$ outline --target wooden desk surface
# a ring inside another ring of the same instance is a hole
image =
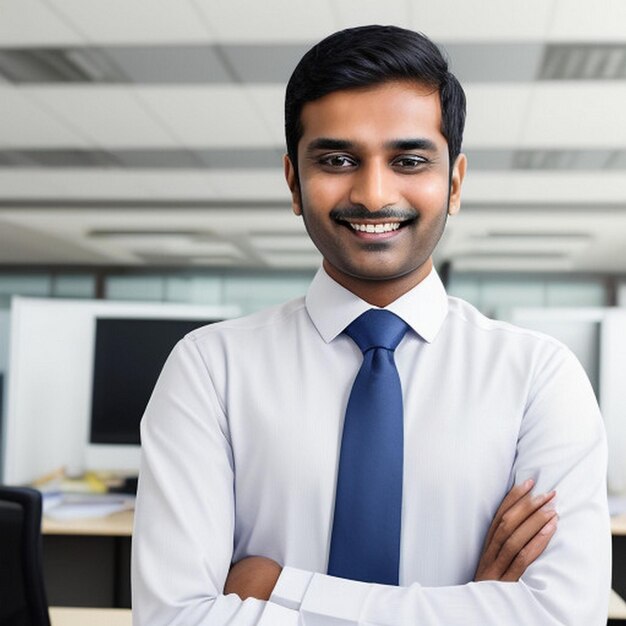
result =
[[[124,511],[103,517],[86,519],[60,521],[50,519],[44,516],[42,520],[42,534],[61,535],[87,535],[110,536],[131,536],[135,511]],[[611,530],[613,535],[626,535],[626,513],[611,518]]]
[[[88,608],[54,607],[50,607],[49,611],[51,626],[132,626],[132,618],[130,609],[110,609]]]
[[[42,533],[45,535],[85,535],[108,536],[131,536],[133,527],[134,511],[128,510],[102,517],[59,521],[42,516]]]

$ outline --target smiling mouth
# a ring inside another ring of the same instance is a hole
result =
[[[386,234],[395,232],[399,230],[403,227],[415,221],[414,219],[409,219],[401,221],[375,222],[377,223],[355,221],[339,219],[337,223],[348,228],[356,233],[375,234]]]
[[[374,224],[366,224],[352,223],[348,222],[349,226],[354,230],[359,232],[374,233],[381,233],[390,232],[400,229],[400,223],[396,222],[392,223]]]

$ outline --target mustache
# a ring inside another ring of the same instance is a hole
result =
[[[376,211],[370,211],[362,205],[351,205],[353,206],[338,207],[330,211],[329,216],[334,220],[342,220],[357,219],[368,220],[391,219],[402,221],[418,219],[419,213],[415,208],[406,208],[384,207]]]

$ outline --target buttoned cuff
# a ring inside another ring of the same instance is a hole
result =
[[[359,623],[367,597],[371,591],[372,585],[368,583],[344,579],[323,574],[314,574],[307,589],[306,594],[301,603],[300,612],[314,625],[322,624],[330,626],[350,625]]]
[[[313,575],[311,572],[289,567],[284,567],[275,586],[269,601],[293,610],[299,611],[303,599],[310,582]]]

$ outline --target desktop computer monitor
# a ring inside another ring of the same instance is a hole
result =
[[[137,471],[140,439],[139,429],[140,421],[165,360],[179,339],[194,329],[217,320],[140,318],[110,318],[100,317],[96,318],[89,432],[89,440],[86,451],[85,466],[90,469]]]

